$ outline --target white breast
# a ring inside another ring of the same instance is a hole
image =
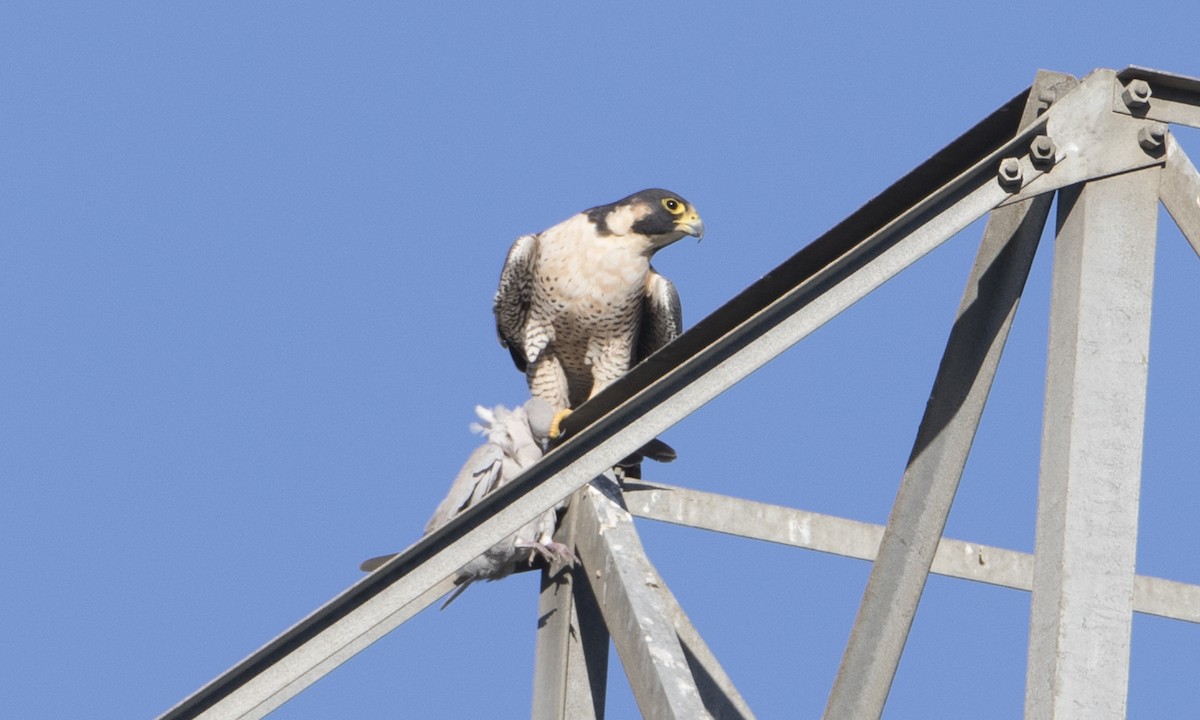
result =
[[[567,315],[585,323],[590,319],[598,319],[627,311],[631,302],[636,302],[642,295],[650,260],[644,253],[638,236],[607,235],[598,236],[593,225],[581,213],[545,232],[540,239],[536,273],[536,291],[555,308],[555,315]]]

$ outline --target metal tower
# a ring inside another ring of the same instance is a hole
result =
[[[1134,574],[1157,208],[1160,201],[1200,254],[1200,175],[1169,132],[1170,123],[1200,128],[1200,80],[1134,67],[1120,72],[1100,69],[1082,79],[1041,71],[1029,88],[569,416],[569,439],[519,479],[405,551],[168,711],[161,718],[260,718],[448,592],[455,571],[536,515],[571,496],[559,538],[575,546],[581,566],[542,578],[533,715],[536,719],[603,717],[609,637],[617,648],[643,716],[656,718],[753,717],[751,712],[641,548],[632,515],[875,561],[824,717],[854,720],[880,716],[929,572],[1032,591],[1025,707],[1026,718],[1120,718],[1125,712],[1132,612],[1200,623],[1200,587]],[[606,469],[797,342],[986,213],[988,222],[886,527],[638,480],[619,486],[597,479]],[[1035,554],[945,540],[942,533],[1055,192],[1058,196]]]

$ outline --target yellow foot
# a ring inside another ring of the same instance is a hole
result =
[[[558,440],[562,434],[561,424],[572,411],[568,407],[555,413],[551,422],[548,438],[552,440]]]

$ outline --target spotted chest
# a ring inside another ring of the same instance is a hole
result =
[[[557,232],[543,236],[534,270],[537,280],[534,284],[532,307],[541,321],[552,324],[555,331],[555,344],[561,349],[596,339],[615,340],[631,337],[636,331],[644,295],[650,260],[639,237],[627,235],[597,235],[583,217],[568,223]]]

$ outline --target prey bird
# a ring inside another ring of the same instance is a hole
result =
[[[448,495],[439,505],[425,527],[426,536],[435,531],[495,490],[509,483],[542,457],[553,413],[549,403],[533,397],[522,406],[510,410],[501,405],[493,408],[476,407],[480,422],[471,428],[485,436],[486,442],[472,453],[453,482]],[[534,519],[463,567],[455,578],[456,588],[442,605],[443,609],[477,579],[496,580],[511,574],[522,564],[532,565],[537,557],[552,563],[574,564],[575,557],[570,548],[553,540],[557,520],[555,508],[551,508]],[[387,554],[364,561],[359,568],[369,573],[388,562],[396,554]]]

